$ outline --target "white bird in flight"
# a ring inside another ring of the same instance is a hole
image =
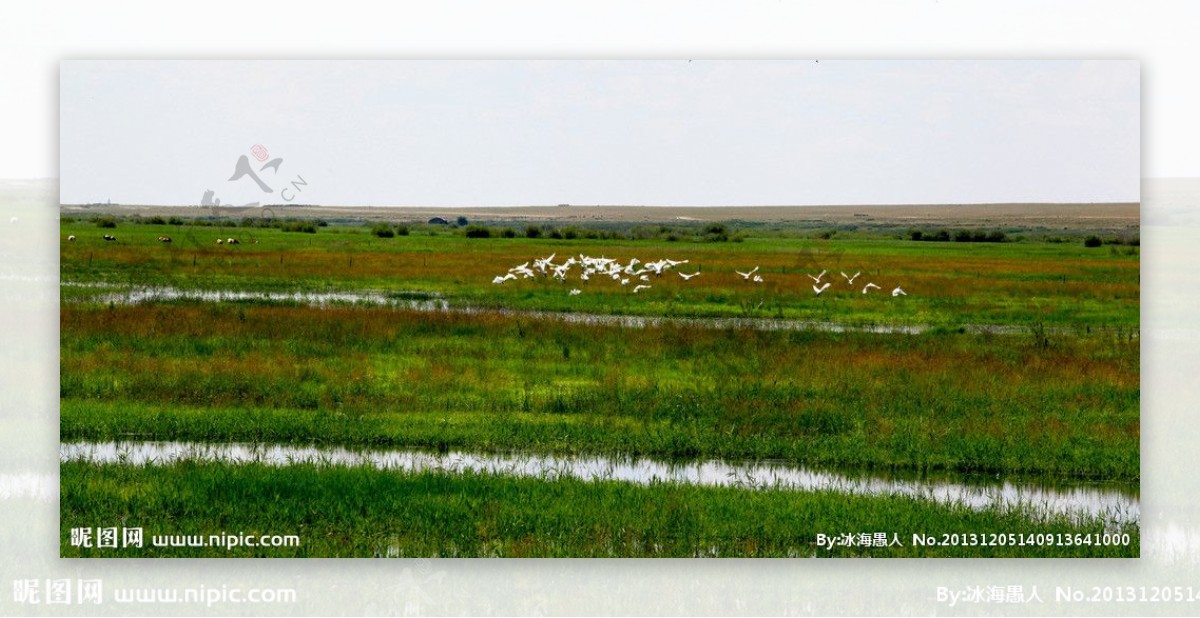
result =
[[[687,274],[678,271],[679,276],[683,278],[686,281],[700,274],[699,270],[698,272]]]
[[[753,282],[758,283],[763,283],[764,279],[760,276],[756,275],[753,278]]]
[[[744,280],[749,280],[752,275],[759,270],[759,266],[757,266],[748,272],[735,271],[737,274],[742,276]]]
[[[575,296],[581,294],[581,290],[576,288],[569,291],[569,295],[571,296]]]
[[[827,289],[832,285],[830,282],[826,282],[825,284],[819,287],[814,284],[813,289],[816,294],[819,295]]]
[[[901,287],[897,286],[892,292],[892,296],[894,297],[902,295],[908,295],[903,291]]]
[[[633,292],[636,293],[643,289],[649,289],[653,286],[647,285],[638,285],[634,287]]]
[[[841,274],[847,281],[849,285],[853,285],[855,280],[862,272],[857,272],[852,276],[847,276],[843,271]]]
[[[863,294],[867,294],[869,290],[873,288],[876,289],[880,289],[880,287],[872,282],[868,282],[864,287],[862,291]]]
[[[815,276],[811,275],[806,275],[813,279],[816,284],[819,284],[821,280],[825,275],[827,271],[823,270],[821,273]]]

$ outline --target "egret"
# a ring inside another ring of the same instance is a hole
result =
[[[843,271],[841,274],[847,281],[849,285],[853,285],[855,280],[862,272],[857,272],[852,276],[847,276]]]
[[[640,290],[645,289],[649,289],[653,286],[647,285],[637,285],[633,290],[634,293],[638,293]]]
[[[759,270],[759,266],[757,266],[748,272],[735,271],[737,274],[742,276],[744,280],[749,280],[752,275]]]
[[[624,286],[629,284],[630,280],[627,278],[623,278],[625,279],[621,279],[620,284]]]
[[[867,294],[869,290],[873,288],[876,289],[880,289],[880,287],[872,282],[868,282],[864,287],[861,294]]]
[[[756,283],[763,283],[764,279],[760,276],[756,274],[753,278],[753,282]]]
[[[642,275],[637,278],[642,281],[647,282],[649,281],[649,277],[646,275]]]
[[[569,295],[571,296],[575,296],[581,294],[581,290],[576,288],[569,291]]]
[[[698,272],[687,274],[680,272],[678,273],[680,277],[682,277],[685,281],[689,280],[694,277],[698,276],[700,273],[698,270]]]
[[[902,295],[908,295],[903,291],[901,287],[897,286],[892,292],[892,296],[894,297]]]
[[[811,275],[806,275],[813,279],[816,284],[820,284],[821,280],[825,275],[827,271],[823,270],[821,273],[815,276]]]
[[[814,284],[813,289],[816,294],[819,295],[832,285],[830,282],[826,282],[825,284],[819,287]]]

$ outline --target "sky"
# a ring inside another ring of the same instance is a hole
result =
[[[68,60],[60,65],[60,198],[63,203],[198,204],[209,189],[223,204],[296,203],[331,205],[488,206],[545,204],[746,205],[1138,201],[1140,177],[1140,65],[1130,60],[972,60],[693,60],[148,61]],[[246,174],[231,181],[242,155],[269,193]]]

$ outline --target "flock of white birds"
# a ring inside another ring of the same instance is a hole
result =
[[[615,258],[591,257],[583,254],[569,257],[561,263],[553,262],[558,254],[554,253],[547,257],[531,260],[509,269],[506,274],[495,276],[492,284],[500,285],[512,280],[542,278],[551,278],[566,283],[574,269],[579,269],[579,281],[588,282],[595,278],[608,278],[624,286],[633,285],[632,294],[651,289],[651,276],[659,278],[677,266],[688,264],[689,260],[662,259],[650,262],[642,262],[637,258],[632,258],[625,265]],[[818,297],[833,285],[832,281],[821,282],[829,272],[823,269],[818,275],[807,274],[814,282],[812,289]],[[746,272],[734,270],[746,281],[753,284],[762,284],[766,280],[758,274],[759,265]],[[861,276],[861,271],[851,275],[841,272],[846,284],[857,290],[855,280]],[[698,269],[694,272],[675,271],[685,282],[699,276],[702,272]],[[881,287],[873,282],[867,282],[861,289],[862,295]],[[908,295],[899,285],[890,292],[893,297]],[[567,294],[574,296],[583,293],[580,288],[571,288]]]

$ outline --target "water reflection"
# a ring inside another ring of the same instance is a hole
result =
[[[170,442],[104,442],[100,443],[68,443],[60,445],[60,460],[134,464],[166,464],[181,460],[217,461],[236,464],[255,462],[280,466],[304,463],[327,465],[360,465],[408,471],[469,472],[551,479],[611,480],[641,484],[672,483],[785,490],[826,490],[862,495],[907,495],[944,503],[960,503],[976,509],[1014,507],[1026,510],[1032,518],[1055,514],[1104,519],[1114,524],[1136,524],[1141,516],[1136,484],[1075,484],[970,478],[952,475],[913,477],[839,473],[769,461],[745,462],[711,461],[671,462],[642,458],[532,454],[447,452],[438,453],[416,450],[357,450],[338,447]]]

